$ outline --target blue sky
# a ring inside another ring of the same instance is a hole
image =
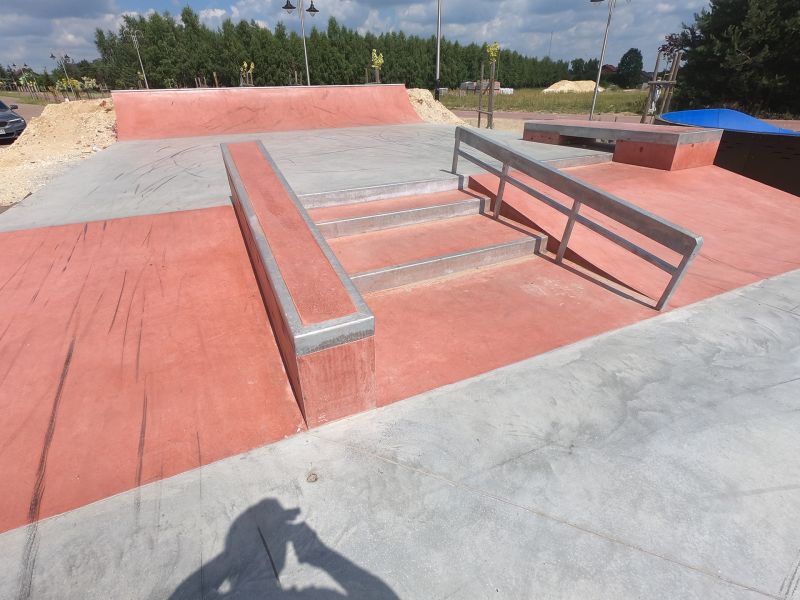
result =
[[[27,63],[37,70],[53,67],[49,58],[51,51],[62,51],[77,59],[97,57],[93,39],[95,28],[116,29],[122,14],[128,12],[169,11],[175,15],[188,3],[210,26],[217,26],[224,18],[255,20],[270,28],[281,19],[291,28],[297,28],[297,17],[289,18],[280,10],[283,0],[42,0],[24,0],[7,3],[0,24],[0,64]],[[502,47],[537,56],[547,55],[552,33],[551,57],[570,59],[575,57],[590,58],[598,56],[607,14],[607,3],[591,3],[587,0],[443,0],[445,37],[465,42],[499,41]],[[646,69],[652,68],[656,50],[665,34],[679,30],[682,22],[692,22],[692,15],[708,5],[708,0],[617,0],[606,62],[615,64],[629,47],[638,47],[644,52]],[[320,12],[316,18],[323,28],[330,15],[350,27],[376,33],[401,30],[411,34],[430,35],[435,32],[436,0],[314,0]]]

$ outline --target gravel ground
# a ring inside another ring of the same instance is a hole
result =
[[[46,105],[39,116],[31,118],[23,135],[12,144],[0,146],[0,161],[3,166],[3,175],[7,184],[0,188],[0,206],[7,206],[16,203],[43,186],[54,177],[62,173],[76,162],[116,142],[114,129],[115,117],[110,99],[77,101]]]

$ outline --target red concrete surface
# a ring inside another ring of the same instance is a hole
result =
[[[360,86],[311,86],[243,88],[213,88],[195,89],[116,91],[112,92],[117,121],[118,140],[136,140],[243,133],[417,123],[422,122],[411,105],[403,85]]]
[[[664,170],[678,170],[713,165],[720,144],[720,140],[699,143],[672,145],[620,140],[615,143],[613,161],[628,164]]]
[[[321,351],[297,357],[297,364],[302,390],[300,400],[308,428],[315,427],[340,418],[368,410],[376,406],[375,351],[374,337],[368,337],[357,341],[332,347]]]
[[[543,258],[533,257],[438,280],[428,285],[402,288],[367,295],[366,299],[376,318],[376,365],[380,405],[385,405],[421,392],[454,382],[653,316],[656,312],[604,289],[576,274]]]
[[[482,247],[523,238],[525,234],[483,215],[475,215],[424,223],[409,227],[402,227],[334,239],[329,241],[331,247],[348,273],[355,274],[379,268],[461,251]]]
[[[240,176],[301,319],[304,324],[314,324],[355,313],[356,309],[343,284],[312,234],[297,207],[255,142],[231,144],[229,148]]]
[[[565,142],[565,138],[560,134],[553,132],[523,130],[523,140],[554,145],[560,145]]]
[[[704,245],[670,303],[672,307],[681,306],[800,267],[800,237],[800,198],[714,166],[676,171],[662,171],[618,163],[607,163],[566,170],[572,175],[685,227],[704,238]],[[667,275],[612,243],[578,225],[573,233],[569,247],[588,263],[656,299],[668,281]],[[508,206],[523,214],[552,237],[551,243],[560,240],[566,218],[508,185],[504,198]],[[676,255],[587,208],[585,214],[676,264]],[[497,190],[497,179],[489,174],[471,179],[479,192]],[[561,195],[536,181],[520,176],[531,185],[561,200]]]
[[[304,428],[299,408],[293,398],[232,208],[218,208],[38,229],[0,234],[0,415],[0,475],[5,484],[0,499],[0,532],[277,440]]]
[[[282,275],[295,306],[304,324],[313,324],[353,314],[357,311],[352,299],[313,235],[297,207],[256,143],[229,145],[231,156]],[[283,316],[282,299],[277,296],[253,241],[251,224],[243,214],[238,214],[240,223],[262,293],[294,391],[307,425],[313,427],[338,418],[373,408],[375,404],[375,367],[374,344],[372,337],[336,346],[306,355],[297,356],[294,335]],[[239,198],[235,205],[240,211]]]
[[[396,198],[312,209],[308,211],[313,220],[317,223],[327,221],[360,217],[383,213],[407,210],[424,207],[433,206],[471,199],[477,197],[468,191],[458,190],[452,190],[443,192],[428,194],[404,196]]]

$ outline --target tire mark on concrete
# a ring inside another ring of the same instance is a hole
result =
[[[69,372],[73,356],[75,344],[75,338],[73,338],[68,348],[52,405],[48,425],[40,455],[35,482],[28,513],[28,522],[30,526],[24,547],[20,574],[19,578],[20,584],[18,595],[18,600],[26,600],[30,598],[33,575],[38,547],[38,521],[45,485],[44,481],[49,453],[55,431],[59,410],[64,388]]]
[[[44,244],[43,240],[36,249],[23,261],[0,288],[0,292],[10,283],[19,272],[19,271],[28,266],[28,265],[38,251]]]
[[[142,339],[143,329],[143,311],[140,320],[140,324],[138,337],[137,344],[137,348],[135,364],[135,379],[139,380],[140,360]]]
[[[125,342],[126,342],[130,316],[133,305],[135,301],[137,290],[146,266],[146,264],[141,270],[131,293],[131,297],[126,315],[123,336],[121,352],[121,365],[124,365]],[[142,315],[144,312],[144,295],[143,293],[142,304]]]
[[[256,527],[263,546],[265,550],[274,574],[279,587],[282,589],[282,585],[279,577],[279,573],[277,569],[272,555],[270,551],[264,535],[259,525],[256,523]]]
[[[143,465],[143,457],[146,439],[147,427],[148,399],[147,392],[145,388],[142,403],[142,409],[137,456],[137,464],[135,480],[136,485],[136,489],[134,497],[134,503],[135,517],[137,529],[141,503],[141,492]]]
[[[116,319],[121,301],[122,296],[125,288],[127,276],[127,268],[124,272],[122,285],[120,291],[118,299],[112,319],[111,323],[109,327],[108,332],[110,333],[111,329],[112,329]]]
[[[780,588],[779,593],[787,600],[794,597],[794,594],[800,582],[800,577],[798,577],[798,573],[800,570],[800,552],[798,558],[794,563],[793,570],[784,579]]]

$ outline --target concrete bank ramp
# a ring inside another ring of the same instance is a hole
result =
[[[421,120],[413,108],[403,85],[282,87],[114,91],[112,95],[117,117],[118,140],[149,140],[196,136],[337,128],[376,125],[419,124]]]

